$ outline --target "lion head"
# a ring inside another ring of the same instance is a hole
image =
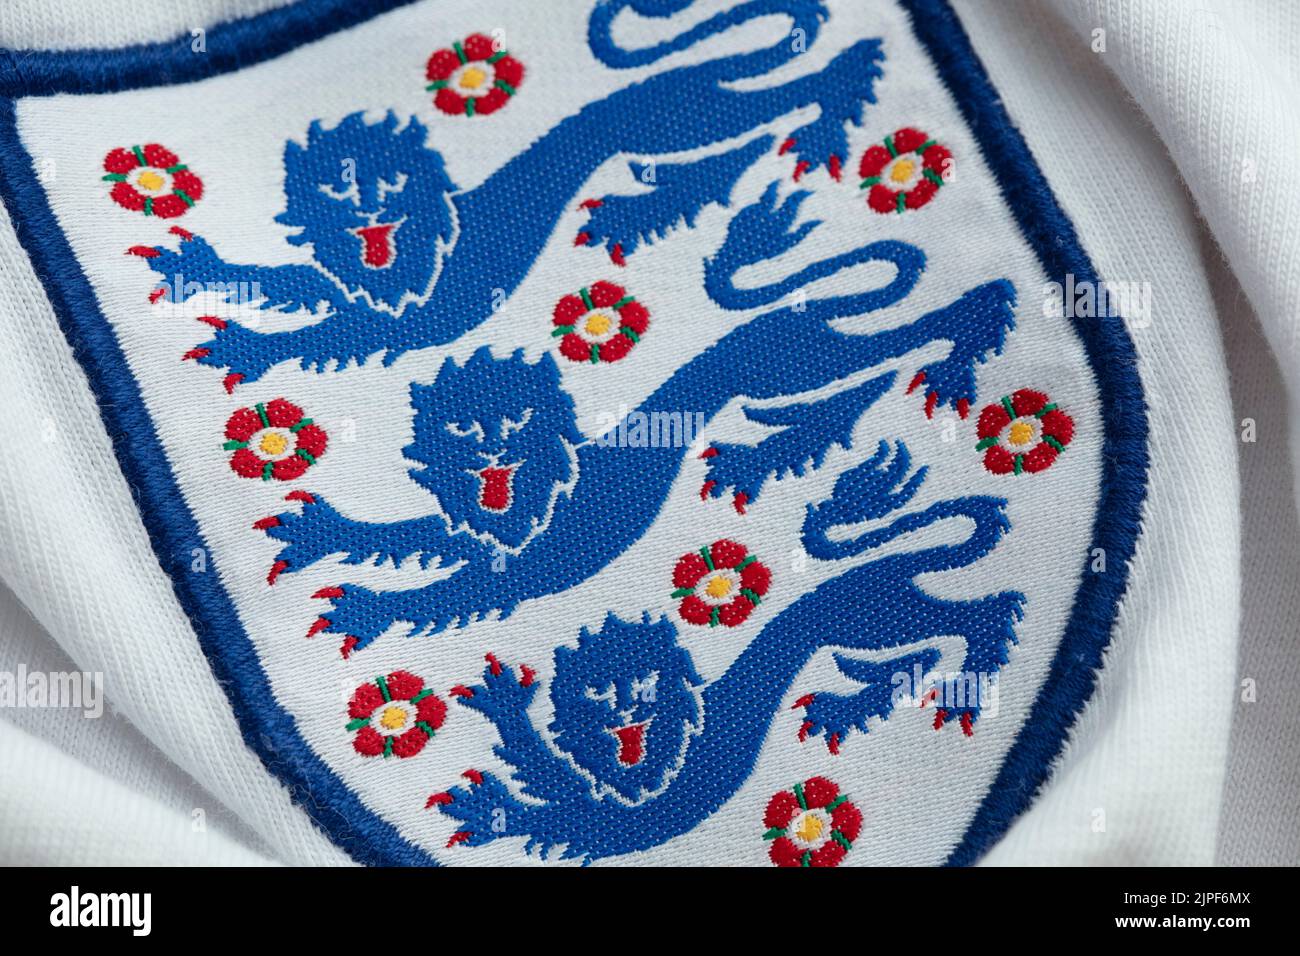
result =
[[[419,465],[410,471],[411,478],[435,495],[451,522],[510,550],[521,548],[534,533],[545,526],[558,495],[573,484],[576,456],[573,448],[581,441],[572,400],[561,387],[559,372],[549,353],[536,363],[526,363],[521,349],[507,359],[495,359],[484,345],[461,366],[447,358],[432,385],[411,385],[410,396],[415,413],[413,441],[404,450],[405,456]]]
[[[428,294],[445,253],[454,240],[456,225],[451,195],[455,190],[439,153],[424,146],[428,130],[413,117],[402,127],[391,111],[382,121],[367,125],[361,113],[353,113],[329,130],[314,120],[308,131],[306,147],[289,140],[284,151],[286,208],[275,221],[298,230],[287,238],[292,244],[309,245],[319,266],[352,294],[368,297],[373,305],[399,312],[408,301]]]
[[[647,614],[639,623],[626,623],[610,613],[597,633],[582,629],[576,649],[563,646],[556,649],[551,695],[555,716],[550,725],[557,746],[600,784],[633,803],[662,788],[680,766],[691,734],[699,727],[701,708],[697,690],[703,684],[687,651],[678,645],[675,627],[666,618],[653,622]]]

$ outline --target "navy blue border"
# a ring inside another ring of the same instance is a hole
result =
[[[36,94],[120,90],[153,84],[151,78],[164,77],[169,84],[192,81],[265,60],[401,5],[393,0],[321,0],[302,7],[285,8],[208,29],[205,38],[208,54],[191,53],[189,35],[168,43],[109,52],[15,54],[0,50],[0,193],[12,219],[19,241],[29,255],[76,357],[85,370],[120,465],[140,511],[155,552],[195,630],[216,677],[228,695],[245,742],[287,787],[292,797],[334,842],[360,863],[374,865],[436,865],[436,860],[367,808],[305,743],[294,721],[273,696],[269,680],[221,582],[221,573],[170,471],[161,443],[111,326],[101,312],[92,287],[56,221],[16,127],[15,92],[23,89]],[[190,571],[191,550],[201,546],[209,557],[205,573]]]
[[[206,574],[189,571],[190,551],[206,544],[166,464],[160,443],[120,347],[50,208],[16,127],[15,98],[63,93],[98,93],[195,81],[273,58],[412,0],[303,0],[298,4],[207,29],[205,55],[191,52],[191,37],[109,51],[0,52],[0,194],[88,381],[155,550],[218,678],[227,691],[245,741],[325,833],[360,863],[386,865],[437,864],[364,805],[306,745],[289,714],[279,705],[212,561]],[[1104,548],[1109,572],[1091,573],[1084,558],[1083,579],[1060,647],[1023,728],[1008,753],[997,777],[948,864],[971,865],[998,840],[1039,791],[1079,711],[1092,694],[1126,582],[1139,531],[1148,470],[1146,408],[1136,365],[1136,353],[1121,318],[1074,321],[1097,379],[1105,428],[1100,496],[1090,549]],[[1049,278],[1097,282],[1097,276],[1068,218],[1059,206],[1019,132],[1006,113],[947,0],[899,0],[989,163],[1007,203]]]
[[[258,15],[204,28],[202,53],[193,49],[195,37],[187,32],[168,41],[103,50],[19,51],[0,49],[0,97],[11,98],[57,94],[104,93],[190,82],[244,68],[279,56],[331,34],[346,29],[416,0],[304,0]]]
[[[986,798],[948,861],[950,865],[972,865],[997,841],[1037,795],[1077,715],[1092,694],[1126,583],[1140,528],[1149,465],[1147,409],[1137,368],[1137,355],[1122,317],[1072,320],[1096,377],[1105,432],[1100,491],[1091,545],[1083,560],[1082,581],[1057,654],[1026,720]],[[926,49],[978,143],[1007,204],[1049,278],[1064,285],[1066,274],[1074,274],[1075,283],[1100,281],[1069,219],[1060,207],[1037,163],[1024,161],[1033,154],[1005,110],[955,13],[945,0],[899,0],[911,18],[914,32]],[[1105,550],[1107,572],[1093,573],[1088,561],[1097,548]]]

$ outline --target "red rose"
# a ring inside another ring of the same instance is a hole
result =
[[[984,452],[984,467],[994,474],[1037,472],[1047,469],[1072,440],[1074,427],[1073,420],[1043,393],[1028,389],[1021,389],[982,409],[977,425],[980,440],[975,449]]]
[[[901,213],[909,209],[917,209],[929,202],[945,182],[944,174],[952,153],[947,148],[921,131],[904,127],[885,137],[883,143],[873,145],[866,150],[860,163],[861,189],[868,189],[868,206],[880,213]]]
[[[173,152],[158,144],[112,149],[104,159],[105,181],[115,183],[110,192],[111,198],[123,208],[162,218],[174,218],[182,215],[202,197],[204,187],[201,179],[184,165]]]
[[[672,598],[681,599],[679,613],[683,620],[693,624],[734,627],[745,621],[767,592],[771,581],[771,572],[740,544],[723,538],[708,547],[682,555],[674,569]]]
[[[230,460],[232,470],[244,477],[286,481],[298,478],[324,453],[327,443],[327,433],[305,416],[300,408],[280,397],[267,403],[237,410],[227,421],[225,449],[234,452]]]
[[[782,867],[835,867],[842,861],[859,835],[862,819],[860,811],[840,793],[837,785],[824,777],[813,777],[789,790],[777,792],[769,802],[763,819],[767,830],[763,837],[772,842],[769,855],[773,863]]]
[[[447,708],[445,703],[424,686],[423,680],[407,671],[396,671],[384,677],[379,677],[358,687],[349,701],[347,729],[356,733],[353,743],[354,749],[362,755],[406,758],[418,754],[444,722]]]
[[[561,337],[560,353],[573,361],[596,363],[618,361],[628,354],[648,328],[649,312],[620,286],[606,281],[598,281],[574,294],[564,296],[556,304],[553,314],[553,337]]]
[[[504,50],[497,50],[492,39],[484,34],[472,34],[463,41],[433,53],[427,63],[426,75],[429,81],[426,90],[435,92],[434,105],[448,115],[489,115],[504,106],[515,94],[524,76],[524,66]]]

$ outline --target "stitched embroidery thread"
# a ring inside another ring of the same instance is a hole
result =
[[[1000,474],[1044,471],[1054,463],[1073,437],[1074,427],[1073,419],[1042,392],[1029,389],[1021,389],[982,409],[976,428],[980,439],[975,449],[984,452],[983,465],[991,473]]]
[[[317,494],[292,497],[302,510],[269,516],[253,525],[284,544],[266,577],[269,584],[341,551],[347,564],[417,559],[457,569],[450,578],[412,591],[372,591],[353,582],[320,588],[311,596],[331,603],[306,635],[341,634],[341,655],[348,658],[398,621],[425,635],[496,613],[507,617],[521,601],[574,586],[608,563],[643,532],[683,463],[677,444],[633,464],[617,447],[579,434],[571,401],[549,356],[530,363],[519,350],[507,359],[481,348],[463,363],[446,360],[431,385],[412,384],[412,479],[438,497],[439,514],[382,525],[347,519]],[[720,799],[736,787],[765,733],[766,723],[756,711],[741,732],[734,720],[737,691],[723,678],[706,689],[672,628],[647,615],[639,625],[610,616],[597,634],[583,631],[578,654],[556,650],[555,741],[594,786],[559,783],[558,770],[536,755],[535,733],[522,710],[541,686],[530,667],[514,671],[489,653],[484,686],[454,688],[461,702],[495,722],[503,747],[498,751],[531,790],[549,797],[549,806],[523,809],[493,774],[467,770],[468,786],[434,794],[426,803],[461,822],[448,844],[474,846],[499,832],[482,818],[486,801],[516,817],[513,831],[544,852],[557,843],[584,860],[652,845],[700,820],[701,795]],[[1011,328],[1014,291],[1004,279],[970,289],[951,305],[884,333],[837,334],[821,323],[897,303],[912,290],[926,259],[916,246],[886,239],[817,261],[771,285],[736,284],[743,267],[775,258],[801,244],[816,222],[794,227],[807,191],[781,198],[776,184],[732,216],[720,251],[705,264],[708,296],[725,309],[769,308],[681,367],[635,413],[654,416],[671,406],[703,408],[706,421],[734,394],[754,402],[806,394],[935,338],[953,343],[948,357],[917,369],[908,392],[926,383],[926,416],[942,403],[964,418],[975,395],[974,367],[1000,351]],[[421,247],[441,253],[461,242],[469,204],[410,206],[399,218],[404,197],[452,195],[440,157],[423,146],[424,127],[391,115],[376,125],[353,114],[331,130],[313,122],[306,145],[285,148],[289,208],[280,220],[300,229],[334,279],[354,282],[374,308],[405,310],[429,294],[420,292]],[[999,499],[948,500],[855,538],[826,532],[865,520],[882,520],[918,492],[926,468],[913,469],[907,447],[881,442],[875,454],[836,480],[833,498],[809,508],[803,546],[815,559],[840,561],[937,520],[963,514],[976,525],[965,553],[948,545],[936,567],[960,566],[991,549],[1007,527]],[[748,420],[777,430],[754,445],[710,444],[700,498],[730,493],[735,511],[744,516],[772,479],[819,469],[832,449],[853,450],[853,427],[864,413],[894,384],[894,372],[836,390],[829,397],[743,409]],[[640,247],[690,228],[708,204],[725,205],[740,176],[772,147],[771,136],[690,163],[630,170],[651,192],[585,200],[587,223],[574,245],[605,244],[616,266]],[[688,625],[743,626],[768,593],[772,573],[744,545],[724,538],[678,559],[673,575],[678,615]],[[623,286],[602,280],[562,298],[552,310],[561,355],[586,365],[623,360],[648,328],[648,312]],[[232,469],[265,479],[299,477],[324,449],[325,435],[287,401],[241,410],[230,421]],[[810,654],[823,647],[880,648],[917,639],[880,640],[878,630],[828,628],[796,642],[790,630],[807,616],[832,617],[824,585],[772,620],[742,654],[730,675],[762,660],[762,679],[782,694]],[[440,52],[428,64],[442,111],[478,116],[498,109],[515,90],[501,73],[522,77],[522,68],[481,34]],[[947,149],[912,128],[889,135],[861,163],[870,205],[898,210],[924,206],[940,185]],[[853,733],[890,716],[885,664],[836,655],[843,675],[862,687],[855,693],[806,692],[794,705],[805,712],[799,740],[822,735],[833,755]],[[381,680],[358,689],[350,725],[358,752],[411,756],[435,730]],[[682,794],[699,763],[700,722],[715,711],[711,729],[732,735],[736,770],[693,795],[694,813],[668,812],[660,824],[622,836],[606,793],[657,807],[666,792]],[[176,253],[160,247],[132,249],[154,268],[185,263],[208,273],[271,279],[270,302],[303,308],[326,289],[303,266],[269,270],[224,265],[206,241],[180,230]],[[1005,664],[1024,597],[1006,592],[970,604],[945,625],[967,638],[967,662],[995,670]],[[831,824],[829,802],[806,807],[773,838],[772,860],[836,865],[853,838]],[[873,290],[770,309],[793,290],[861,263],[887,261],[894,278]],[[904,609],[910,588],[925,619],[946,607],[906,583],[923,565],[877,561],[871,570]],[[212,316],[202,318],[220,334],[184,358],[231,367],[212,354],[242,339],[246,348],[292,333],[260,333]],[[620,487],[633,495],[616,523],[585,533],[589,488]],[[365,211],[367,226],[344,227],[356,245],[319,238],[322,224],[345,214],[317,194]],[[343,152],[374,154],[372,175],[335,184],[328,165]],[[936,711],[935,729],[956,718],[968,735],[980,704]],[[786,360],[778,366],[737,366],[731,356],[779,349]],[[633,637],[664,657],[649,669],[624,657]],[[573,814],[590,818],[595,803],[609,824],[572,833]],[[893,666],[934,663],[928,648],[898,656]],[[250,364],[225,377],[226,390],[262,373]],[[790,660],[775,672],[769,655],[779,643]],[[306,370],[334,363],[322,353],[298,362]],[[838,179],[840,152],[826,154],[827,173]],[[295,183],[323,179],[317,190],[294,195]],[[831,584],[859,579],[863,569],[845,571]],[[449,280],[441,266],[433,273],[434,290]],[[780,156],[797,148],[799,137],[786,138]],[[813,163],[796,161],[797,182]]]
[[[442,726],[446,716],[446,704],[426,687],[422,679],[406,671],[396,671],[384,676],[379,676],[357,688],[349,701],[347,730],[354,733],[353,746],[357,753],[367,757],[373,756],[408,758],[417,755]]]
[[[426,66],[427,90],[435,93],[433,104],[448,115],[485,116],[497,111],[514,96],[524,77],[523,64],[497,45],[492,38],[482,34],[473,34],[447,48],[438,50],[431,55]]]
[[[885,137],[883,143],[873,145],[865,151],[859,164],[860,188],[867,191],[868,205],[878,213],[900,213],[919,208],[930,202],[945,182],[952,156],[948,148],[919,130],[907,126]]]
[[[495,314],[494,303],[514,292],[591,173],[612,156],[629,153],[655,156],[716,145],[808,105],[820,106],[819,116],[796,132],[798,144],[789,150],[810,169],[847,152],[847,127],[861,125],[864,103],[872,103],[882,55],[878,39],[851,44],[818,72],[770,87],[738,92],[723,86],[728,81],[765,74],[800,54],[782,39],[758,54],[738,54],[666,71],[621,89],[561,121],[474,189],[457,189],[418,117],[400,121],[394,113],[372,124],[358,111],[329,126],[315,120],[302,141],[290,139],[284,149],[286,207],[276,221],[293,230],[287,241],[311,249],[315,265],[261,266],[229,262],[199,234],[172,250],[160,246],[139,254],[160,276],[185,275],[186,286],[170,288],[170,301],[186,300],[189,286],[235,289],[256,283],[264,309],[313,311],[322,319],[292,330],[262,331],[232,320],[206,343],[198,363],[223,371],[227,388],[255,381],[274,365],[293,360],[310,371],[349,366],[381,353],[389,364],[408,351],[453,342]],[[603,199],[587,228],[593,243],[603,222],[618,247],[616,259],[628,259],[636,242],[671,234],[678,223],[691,224],[704,208],[723,204],[743,171],[772,149],[772,137],[761,136],[728,152],[682,164],[659,164],[663,178],[646,193]],[[817,38],[825,12],[819,0],[755,0],[731,13],[719,14],[661,48],[628,52],[611,39],[611,22],[622,2],[594,8],[588,39],[596,58],[617,68],[648,63],[754,18],[786,12],[809,43]],[[799,199],[763,230],[770,244],[778,222],[783,233],[798,207]],[[520,196],[529,196],[530,216],[513,215]],[[503,222],[514,225],[510,244],[499,240]]]
[[[763,816],[767,829],[763,839],[771,841],[770,860],[779,867],[836,867],[850,850],[861,829],[862,818],[859,809],[840,792],[838,785],[824,777],[813,777],[773,795]]]
[[[616,443],[584,438],[578,430],[574,408],[549,354],[529,364],[520,353],[499,360],[483,347],[461,367],[448,358],[432,386],[411,386],[415,438],[404,454],[420,464],[410,476],[437,498],[443,513],[389,524],[350,520],[321,499],[294,520],[284,515],[268,533],[287,544],[277,557],[291,574],[341,551],[349,563],[363,563],[375,555],[395,561],[414,556],[461,566],[451,577],[418,589],[389,592],[346,583],[328,616],[329,630],[357,649],[364,648],[397,619],[423,635],[462,626],[494,611],[508,616],[521,601],[561,591],[588,579],[640,538],[660,507],[683,463],[682,447],[670,441],[631,457]],[[797,303],[762,314],[737,328],[678,370],[630,414],[662,419],[685,407],[711,419],[736,393],[763,400],[818,389],[938,338],[954,343],[947,357],[923,367],[930,387],[927,410],[975,397],[974,367],[999,350],[1013,323],[1014,290],[1004,279],[986,283],[907,325],[872,334],[844,334],[833,329],[827,320],[878,309],[907,295],[924,265],[918,248],[890,240],[812,264],[783,283],[740,291],[730,281],[742,264],[768,259],[796,245],[809,230],[786,231],[801,201],[795,197],[778,206],[771,189],[733,218],[723,247],[710,263],[714,299],[726,307],[771,303],[808,275],[827,275],[863,260],[881,259],[898,264],[896,276],[882,289]],[[619,487],[624,507],[592,530],[589,497]],[[805,446],[781,446],[782,458],[757,457],[751,465],[773,475]],[[786,362],[737,364],[737,359],[779,345]],[[810,429],[803,439],[825,449],[842,437]],[[857,390],[852,401],[871,404],[881,389]],[[501,571],[496,557],[502,549],[517,556]],[[504,492],[492,501],[485,496],[489,481]],[[788,334],[792,322],[802,330],[796,338]]]
[[[173,218],[183,215],[202,198],[204,189],[202,180],[170,150],[156,143],[111,149],[105,157],[103,181],[114,183],[110,191],[111,198],[120,206],[128,210],[162,218]]]
[[[553,336],[560,337],[559,352],[571,361],[595,363],[616,362],[626,356],[646,332],[649,324],[649,311],[621,286],[605,281],[598,281],[574,294],[566,295],[557,302],[553,314]]]
[[[441,792],[427,804],[458,822],[454,843],[472,848],[508,835],[526,837],[525,848],[545,854],[562,845],[561,857],[591,860],[656,846],[693,828],[728,799],[747,778],[792,682],[816,652],[832,647],[844,677],[871,680],[850,652],[889,651],[888,664],[875,660],[876,677],[919,664],[928,649],[911,650],[941,635],[961,634],[967,644],[960,671],[993,674],[1006,664],[1025,599],[1021,593],[1003,592],[964,602],[936,599],[915,585],[917,575],[968,566],[993,550],[1009,528],[1003,499],[976,496],[940,501],[924,509],[895,515],[921,488],[926,471],[913,469],[905,446],[883,449],[837,479],[830,498],[809,509],[803,528],[803,549],[817,560],[844,562],[841,572],[802,596],[767,623],[719,678],[707,683],[699,677],[670,620],[647,615],[631,623],[608,613],[600,631],[579,633],[576,647],[558,646],[549,696],[556,716],[549,733],[568,760],[556,754],[534,726],[528,710],[543,680],[518,680],[510,666],[491,661],[481,684],[461,688],[457,700],[492,722],[501,741],[493,752],[513,768],[512,775],[537,802],[519,801],[500,777],[484,771],[472,785]],[[857,695],[816,694],[832,704],[822,727],[842,740],[874,718],[887,718],[893,699],[871,684]],[[857,566],[850,559],[952,517],[972,529],[964,541],[881,557]],[[977,722],[983,702],[976,697],[951,708],[941,719]],[[740,547],[718,541],[732,569],[745,558]],[[492,824],[500,812],[512,821],[506,832]],[[604,798],[611,789],[624,799]]]
[[[328,441],[325,431],[304,415],[302,409],[281,397],[270,401],[239,409],[231,415],[226,424],[224,450],[232,452],[229,461],[231,470],[242,477],[286,481],[301,477],[325,452]]]
[[[679,616],[690,624],[735,627],[743,623],[760,603],[771,583],[771,571],[741,544],[725,539],[680,557],[674,569],[672,598],[680,602]]]

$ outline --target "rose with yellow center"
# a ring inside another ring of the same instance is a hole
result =
[[[776,865],[784,867],[836,867],[851,849],[860,832],[862,820],[861,812],[841,793],[835,783],[824,777],[813,777],[773,795],[767,807],[764,822],[767,828],[763,838],[771,842],[769,857]]]
[[[225,450],[233,452],[230,462],[232,470],[244,477],[286,481],[299,477],[324,454],[327,444],[327,436],[323,429],[304,416],[300,408],[281,397],[269,402],[238,410],[227,420]]]
[[[1044,393],[1030,389],[1020,389],[983,409],[977,423],[978,442],[975,449],[984,453],[983,463],[986,470],[995,474],[1038,472],[1050,466],[1066,448],[1073,436],[1074,420]]]
[[[473,34],[447,48],[434,51],[426,65],[427,91],[434,93],[434,106],[448,115],[485,116],[497,111],[515,95],[525,74],[522,63],[498,47],[492,38],[483,34]]]
[[[693,624],[734,627],[744,622],[767,594],[771,581],[771,572],[739,543],[723,539],[697,551],[682,555],[674,569],[672,598],[681,600],[679,613],[683,620]]]
[[[442,725],[446,715],[446,704],[425,687],[422,679],[406,671],[396,671],[385,676],[379,676],[357,688],[348,705],[349,720],[347,730],[357,732],[352,745],[357,752],[368,757],[378,756],[406,758],[417,754]]]
[[[620,286],[610,282],[598,281],[560,299],[553,312],[553,336],[561,339],[559,352],[571,361],[595,364],[619,361],[638,343],[648,327],[649,312]]]
[[[859,165],[860,189],[867,191],[868,207],[879,213],[899,213],[920,208],[929,202],[946,182],[950,173],[951,154],[947,147],[920,130],[905,126],[866,149]]]
[[[113,183],[109,194],[115,203],[128,210],[162,218],[173,218],[183,215],[201,199],[205,188],[202,180],[183,163],[176,154],[157,143],[113,148],[105,155],[103,181]]]

